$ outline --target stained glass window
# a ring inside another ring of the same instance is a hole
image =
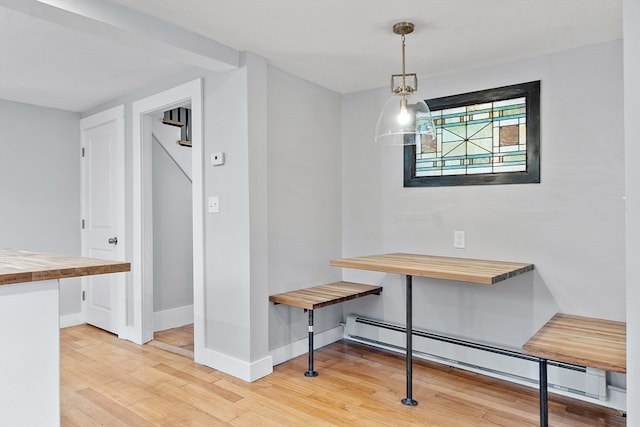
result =
[[[430,186],[540,182],[539,177],[539,95],[540,81],[435,99],[426,101],[430,108],[437,131],[436,141],[430,138],[418,140],[415,146],[406,147],[405,156],[405,186]]]

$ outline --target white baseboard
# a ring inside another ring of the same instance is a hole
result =
[[[153,319],[154,332],[156,332],[179,327],[194,323],[194,309],[192,304],[187,306],[179,307],[161,311],[154,312]]]
[[[81,312],[77,313],[59,316],[60,328],[64,328],[74,326],[80,325],[84,323],[83,316]]]
[[[305,338],[276,349],[270,352],[274,366],[299,356],[308,352],[308,339]],[[337,326],[337,327],[320,333],[314,334],[314,349],[322,347],[342,339],[344,334],[344,326]]]
[[[196,357],[194,362],[205,365],[248,382],[251,382],[270,374],[273,372],[272,356],[267,356],[259,360],[252,362],[247,362],[216,351],[206,348],[195,351]]]
[[[291,359],[299,356],[308,352],[308,340],[305,338],[286,345],[270,352],[270,355],[254,362],[249,363],[215,351],[207,348],[196,351],[196,358],[194,362],[208,366],[221,371],[248,382],[252,382],[273,372],[273,366],[277,365]],[[314,348],[319,348],[340,340],[344,337],[344,326],[338,326],[329,330],[314,335]]]

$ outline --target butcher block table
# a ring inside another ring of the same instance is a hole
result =
[[[364,256],[352,258],[336,259],[330,261],[331,266],[375,271],[406,275],[406,397],[401,402],[408,406],[414,406],[418,403],[412,397],[412,277],[416,276],[459,281],[490,285],[503,281],[511,277],[533,270],[533,264],[448,257],[401,253],[391,253],[389,254]]]
[[[0,427],[23,426],[60,426],[59,355],[59,279],[73,277],[130,271],[130,263],[55,254],[9,249],[0,249]]]
[[[548,420],[547,361],[550,360],[615,372],[626,373],[626,323],[622,322],[579,316],[563,314],[556,314],[532,337],[523,346],[523,353],[539,358],[539,387],[540,409],[540,426],[548,427]]]

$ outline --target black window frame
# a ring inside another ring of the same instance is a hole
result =
[[[427,187],[473,185],[510,184],[540,183],[540,80],[530,82],[432,99],[425,101],[432,111],[521,97],[526,97],[526,107],[527,133],[526,138],[527,152],[526,171],[457,175],[416,177],[416,145],[408,145],[404,147],[404,187]]]

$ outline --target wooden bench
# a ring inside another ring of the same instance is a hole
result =
[[[376,286],[342,281],[333,283],[269,296],[269,300],[275,304],[283,304],[302,308],[309,313],[309,327],[308,331],[309,357],[309,366],[304,375],[308,377],[314,377],[318,375],[313,366],[313,355],[314,351],[313,340],[313,322],[314,310],[327,306],[362,297],[373,294],[379,295],[382,290],[382,286]]]
[[[626,373],[626,324],[621,322],[562,314],[557,314],[522,346],[524,353],[539,358],[540,421],[541,427],[548,427],[547,361],[550,360],[616,372]]]

